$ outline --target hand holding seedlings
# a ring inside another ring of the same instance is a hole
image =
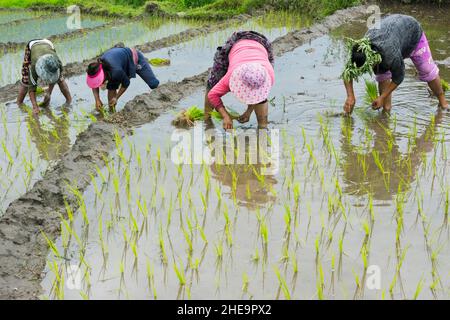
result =
[[[228,112],[225,108],[221,108],[218,110],[221,115],[223,119],[223,127],[225,130],[232,129],[233,129],[233,122],[231,117]]]
[[[377,99],[372,102],[372,107],[374,110],[378,110],[383,107],[384,107],[385,99],[383,96],[379,96]]]
[[[344,110],[346,114],[350,114],[352,113],[356,103],[355,97],[353,96],[348,96],[344,105]]]

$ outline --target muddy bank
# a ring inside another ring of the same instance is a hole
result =
[[[204,36],[212,32],[231,27],[232,25],[242,23],[251,18],[249,15],[241,15],[232,19],[216,24],[214,24],[197,28],[192,28],[179,33],[137,46],[135,47],[139,50],[146,53],[192,40],[200,36]],[[92,62],[96,61],[97,57],[85,60],[81,62],[76,62],[68,64],[64,67],[64,75],[66,78],[80,75],[84,73],[87,65]],[[11,101],[15,99],[19,88],[20,83],[19,81],[14,84],[7,85],[0,88],[0,103],[3,103]]]
[[[81,4],[78,5],[82,14],[88,14],[106,17],[115,18],[129,18],[132,16],[123,14],[109,12],[108,10],[91,7],[87,7]],[[57,13],[67,13],[67,7],[57,6],[58,5],[42,4],[34,5],[27,8],[32,11],[49,11]]]
[[[59,213],[65,216],[64,207],[64,198],[68,201],[74,209],[78,208],[77,202],[67,187],[68,183],[82,192],[91,182],[90,175],[96,175],[95,165],[101,168],[105,165],[102,159],[115,148],[114,135],[116,131],[121,135],[130,134],[131,126],[149,122],[172,107],[187,94],[191,94],[205,83],[207,76],[206,72],[202,74],[185,80],[180,83],[167,83],[150,94],[139,96],[127,105],[125,109],[117,114],[114,118],[120,124],[109,122],[100,122],[93,124],[83,133],[79,135],[71,151],[52,169],[47,172],[43,180],[36,183],[32,190],[11,204],[0,220],[0,299],[35,299],[41,291],[40,286],[41,273],[45,266],[48,246],[41,234],[41,230],[51,239],[55,239],[59,235],[60,229]]]
[[[118,21],[120,22],[108,23],[100,26],[89,28],[84,28],[76,30],[71,31],[63,34],[55,35],[46,38],[53,42],[65,40],[70,38],[77,37],[86,33],[87,32],[97,31],[112,27],[122,22]],[[23,50],[28,42],[10,42],[6,43],[0,43],[0,53],[6,54],[7,52],[12,51]]]
[[[41,234],[42,230],[52,240],[57,238],[60,233],[60,223],[59,214],[65,216],[64,198],[70,203],[74,211],[78,209],[78,204],[68,189],[67,182],[82,193],[90,184],[90,175],[96,175],[95,166],[104,167],[103,159],[115,148],[114,135],[116,130],[122,135],[129,134],[134,126],[149,122],[171,109],[182,99],[202,88],[205,84],[208,72],[186,79],[178,83],[169,82],[150,93],[141,95],[126,104],[125,108],[107,122],[101,121],[90,125],[86,131],[79,135],[73,147],[56,166],[48,171],[42,180],[36,183],[32,190],[12,203],[0,220],[0,299],[36,299],[41,292],[40,284],[47,257],[48,245]],[[358,18],[365,14],[365,6],[341,11],[308,29],[292,32],[274,41],[274,50],[278,56],[290,51],[303,44],[326,33],[331,29],[354,18]]]

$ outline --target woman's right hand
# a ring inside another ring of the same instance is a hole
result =
[[[223,127],[225,130],[232,129],[233,129],[233,122],[230,116],[228,115],[223,117]]]
[[[356,103],[356,102],[355,98],[350,96],[351,97],[347,97],[344,107],[344,110],[346,114],[351,114],[353,111],[354,107]]]
[[[95,106],[97,111],[101,112],[103,109],[103,104],[101,100],[97,100],[96,102],[96,106]]]

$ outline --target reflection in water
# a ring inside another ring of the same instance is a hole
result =
[[[277,180],[272,176],[262,176],[261,173],[263,166],[259,165],[225,165],[213,164],[211,166],[211,170],[215,179],[219,181],[223,185],[229,187],[231,191],[231,197],[236,199],[238,205],[253,209],[264,204],[273,202],[277,199],[272,193],[273,185],[277,184]]]
[[[426,155],[434,149],[436,134],[436,126],[442,122],[443,113],[439,111],[436,116],[432,116],[423,133],[418,136],[415,125],[409,135],[407,151],[402,153],[398,144],[400,137],[391,127],[394,121],[389,115],[382,113],[376,117],[365,120],[367,125],[365,132],[366,143],[359,146],[353,145],[352,140],[354,129],[354,122],[352,118],[344,118],[342,125],[341,140],[341,145],[343,156],[343,177],[346,183],[345,193],[360,195],[371,193],[374,199],[381,200],[391,200],[396,193],[407,191],[415,180],[417,172]]]
[[[70,145],[69,128],[70,124],[67,110],[63,109],[60,116],[55,115],[50,109],[42,109],[43,111],[38,118],[34,116],[28,107],[21,106],[21,110],[28,112],[26,119],[31,138],[39,152],[40,156],[47,161],[57,160],[66,152],[70,149]]]
[[[268,151],[260,149],[260,142],[261,134],[266,134],[267,132],[250,131],[256,136],[254,140],[250,139],[244,140],[244,144],[239,143],[238,140],[249,134],[244,132],[244,134],[235,136],[235,146],[233,152],[235,157],[232,165],[226,160],[227,148],[227,144],[223,138],[223,151],[224,161],[218,160],[217,148],[215,139],[224,133],[215,130],[211,130],[214,126],[211,120],[207,122],[206,130],[206,135],[208,143],[208,147],[212,150],[213,156],[216,157],[215,162],[211,166],[211,170],[213,177],[223,185],[231,188],[230,197],[236,204],[250,209],[254,209],[268,203],[272,203],[276,200],[275,193],[273,188],[278,182],[273,175],[267,174],[271,166],[269,162],[262,160],[263,154]],[[245,159],[244,163],[237,163],[237,158]],[[256,142],[256,147],[251,145]],[[244,153],[240,154],[244,147]]]

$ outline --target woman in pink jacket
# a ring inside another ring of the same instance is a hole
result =
[[[247,110],[237,119],[241,124],[249,121],[254,110],[256,114],[259,128],[266,128],[268,123],[268,97],[275,80],[273,65],[274,61],[271,44],[265,36],[253,31],[243,31],[232,34],[232,36],[223,47],[219,47],[214,60],[214,65],[210,73],[207,86],[207,91],[205,99],[205,112],[207,119],[214,108],[223,116],[223,125],[224,129],[232,129],[233,125],[231,117],[225,108],[221,98],[229,92],[231,92],[242,102],[247,105]]]

